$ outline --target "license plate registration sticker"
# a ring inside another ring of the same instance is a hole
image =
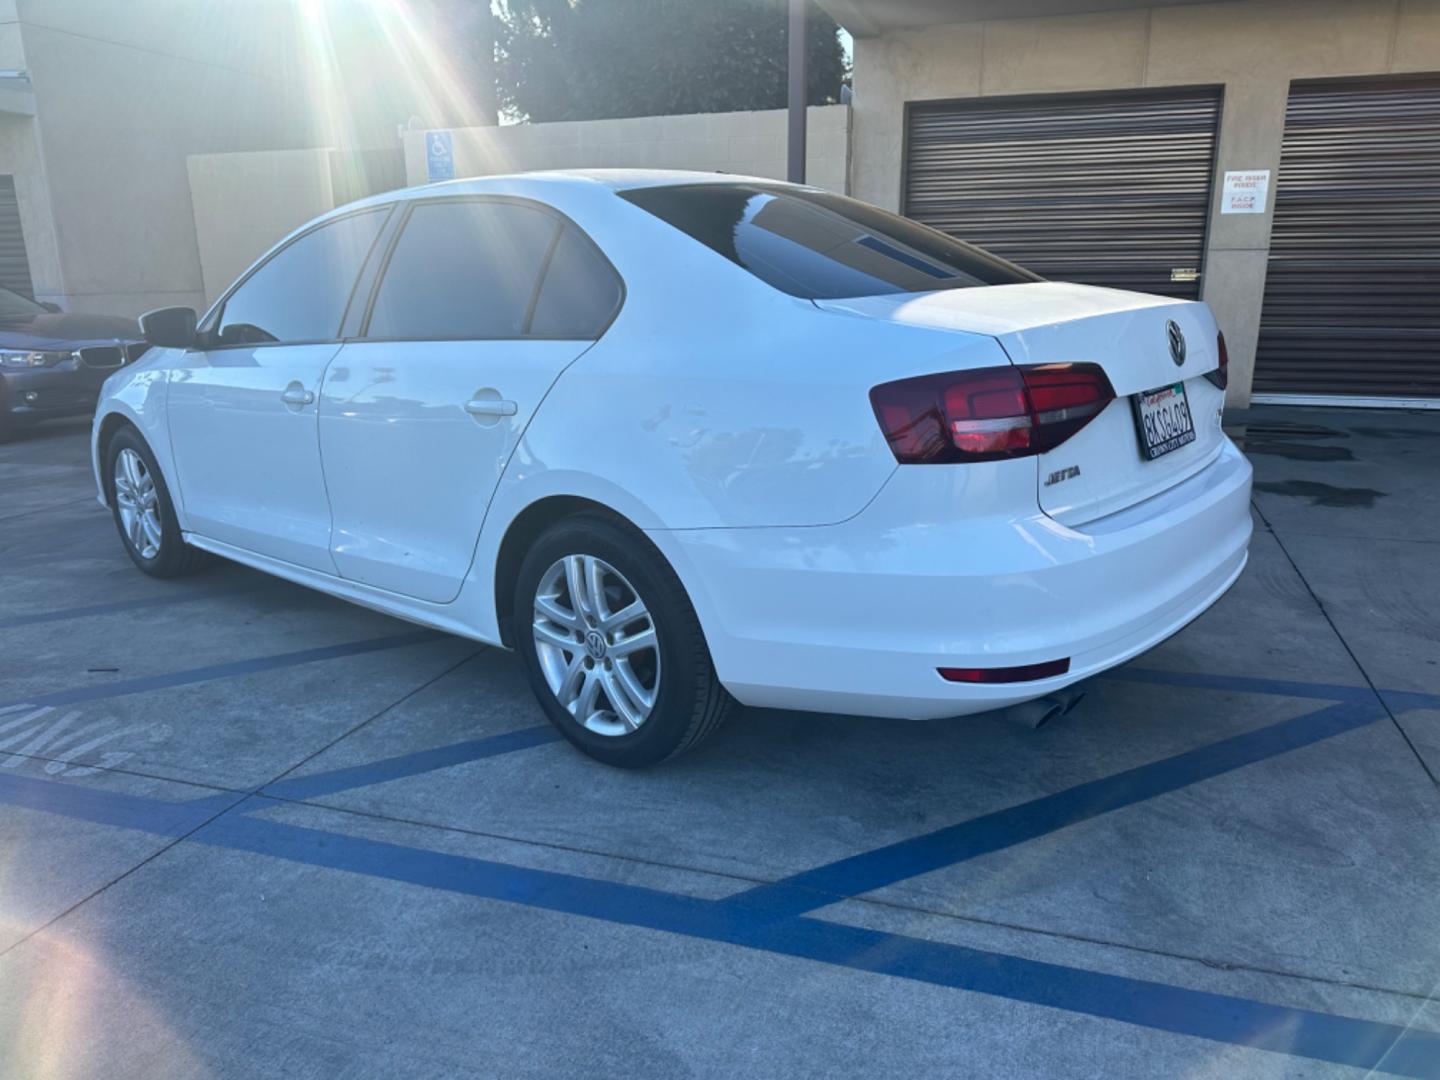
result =
[[[1145,460],[1153,460],[1194,441],[1196,436],[1184,384],[1176,383],[1164,387],[1131,395],[1141,455]]]

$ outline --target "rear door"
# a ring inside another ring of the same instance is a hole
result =
[[[372,249],[391,210],[384,206],[333,219],[291,241],[250,273],[210,315],[205,331],[206,347],[188,352],[169,374],[167,409],[175,467],[188,523],[195,532],[258,554],[334,574],[329,552],[331,520],[317,442],[317,398],[326,366],[341,347],[338,333],[358,275]]]
[[[577,227],[539,203],[489,197],[427,200],[412,203],[377,284],[361,338],[346,343],[328,369],[320,408],[319,441],[334,522],[332,556],[342,577],[428,602],[445,603],[457,596],[470,564],[489,501],[526,425],[554,381],[606,329],[621,301],[621,281],[599,251]]]

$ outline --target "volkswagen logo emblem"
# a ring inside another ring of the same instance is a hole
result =
[[[585,641],[586,651],[592,659],[599,660],[605,656],[607,649],[606,638],[596,630],[591,630],[586,634]]]
[[[1171,358],[1177,367],[1182,366],[1186,358],[1186,343],[1182,330],[1174,320],[1168,320],[1166,326],[1166,331]]]

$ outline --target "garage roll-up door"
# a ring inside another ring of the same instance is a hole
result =
[[[26,296],[34,296],[21,222],[13,175],[0,175],[0,285]]]
[[[908,108],[903,210],[908,216],[1003,255],[1046,277],[1193,299],[1199,294],[1220,101],[1219,89],[1207,88],[913,104]]]
[[[1368,83],[1295,84],[1290,94],[1277,187],[1271,243],[1253,389],[1258,394],[1440,398],[1440,79]]]

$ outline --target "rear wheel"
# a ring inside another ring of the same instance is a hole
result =
[[[116,433],[108,445],[106,455],[106,476],[113,516],[123,544],[132,561],[144,572],[158,578],[178,577],[196,571],[208,562],[207,554],[184,543],[169,493],[153,455],[137,431],[128,427]]]
[[[621,767],[645,767],[687,751],[718,727],[734,703],[718,681],[700,625],[680,582],[663,558],[643,539],[603,517],[586,515],[565,520],[543,533],[528,552],[518,575],[513,627],[532,688],[551,721],[569,741],[594,758]]]

